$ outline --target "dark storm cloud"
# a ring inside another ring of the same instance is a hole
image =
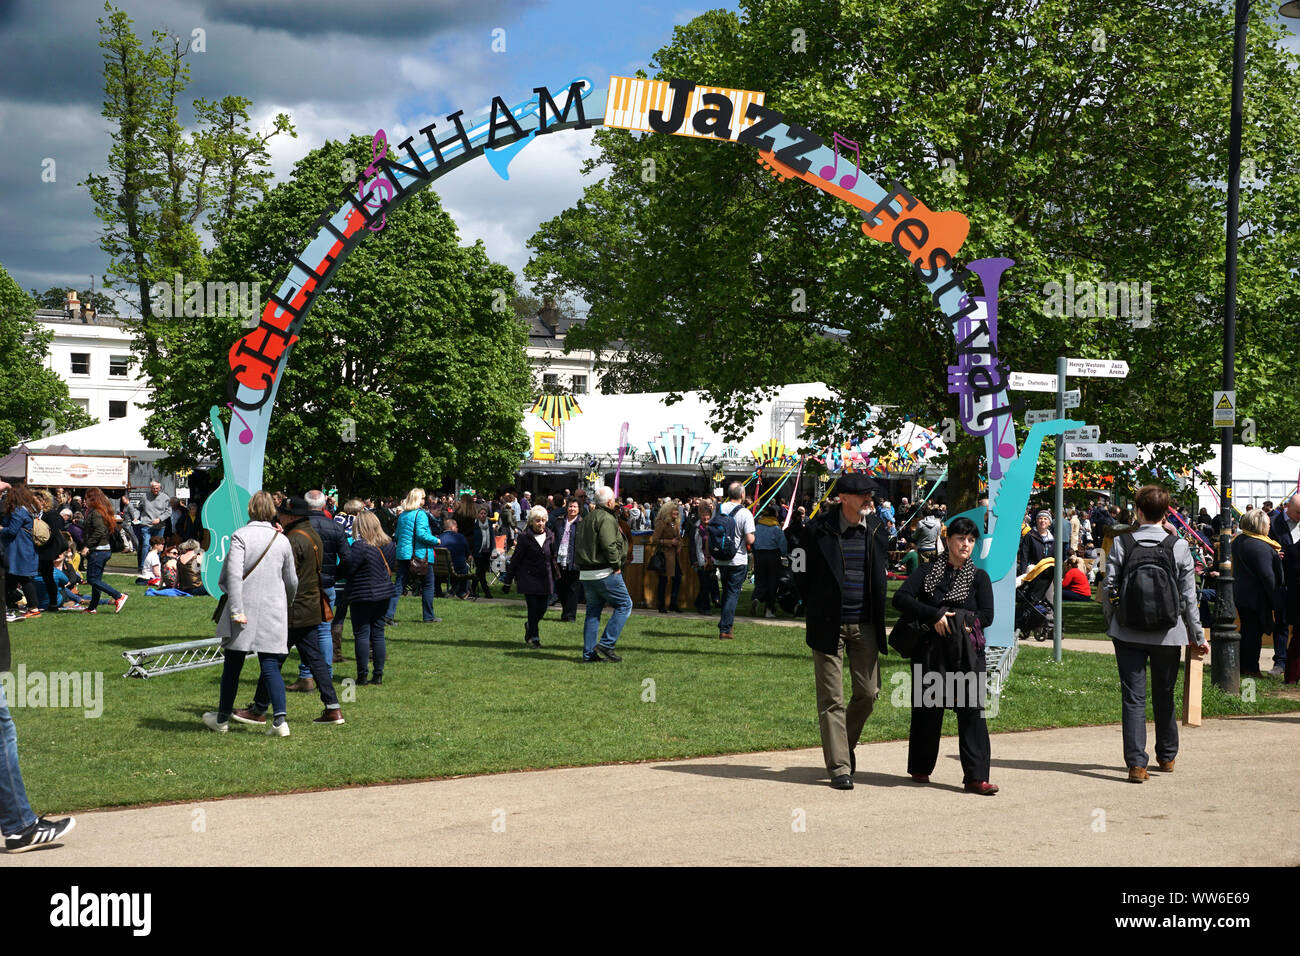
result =
[[[533,0],[389,0],[378,12],[373,5],[352,0],[314,0],[310,3],[268,3],[264,0],[207,0],[203,8],[207,18],[262,29],[281,30],[300,35],[339,33],[352,36],[391,37],[423,36],[485,24],[506,26],[521,12],[537,4]]]

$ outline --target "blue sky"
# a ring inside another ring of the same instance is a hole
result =
[[[142,40],[155,28],[186,35],[203,28],[207,51],[189,55],[192,77],[186,101],[238,93],[252,98],[254,126],[265,126],[276,112],[289,112],[300,135],[275,141],[270,152],[277,179],[286,178],[295,162],[325,141],[383,128],[393,144],[460,108],[471,118],[499,94],[511,105],[530,96],[534,85],[557,86],[584,74],[603,87],[609,76],[647,69],[657,50],[670,42],[674,28],[710,8],[736,9],[737,3],[603,3],[574,0],[405,0],[278,2],[263,0],[120,0]],[[63,286],[85,289],[93,272],[99,285],[108,260],[97,248],[100,226],[86,190],[76,184],[90,172],[102,172],[110,143],[107,122],[101,117],[102,83],[97,17],[104,16],[102,0],[58,0],[59,19],[50,19],[48,0],[0,1],[0,262],[24,289]],[[491,256],[519,272],[529,256],[524,244],[539,225],[579,199],[584,183],[578,167],[594,153],[591,129],[537,140],[511,162],[509,183],[499,179],[485,163],[473,163],[440,180],[434,187],[461,228],[462,242],[483,239]],[[45,159],[55,159],[55,182],[40,179]],[[504,53],[492,50],[496,30],[504,30]]]

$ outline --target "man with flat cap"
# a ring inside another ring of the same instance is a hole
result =
[[[813,652],[820,731],[826,765],[833,789],[852,790],[852,774],[856,769],[854,750],[880,691],[879,657],[887,653],[884,621],[886,600],[887,532],[880,519],[866,506],[877,486],[862,474],[845,473],[836,481],[840,506],[825,508],[807,524],[802,540],[806,564],[806,642]],[[847,653],[853,692],[846,709],[844,701],[843,657]]]

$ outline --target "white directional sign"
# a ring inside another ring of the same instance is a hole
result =
[[[1044,410],[1028,410],[1025,414],[1025,421],[1027,425],[1033,425],[1037,423],[1051,421],[1056,419],[1056,413],[1054,409],[1046,409]]]
[[[1081,401],[1081,393],[1079,389],[1065,391],[1063,395],[1063,408],[1070,409],[1079,408]]]
[[[1065,447],[1065,459],[1070,460],[1105,461],[1127,462],[1136,460],[1138,454],[1136,444],[1100,443],[1067,443]]]
[[[1008,387],[1013,390],[1021,390],[1045,392],[1056,392],[1058,387],[1056,374],[1043,373],[1029,373],[1012,371]]]
[[[1097,442],[1099,438],[1099,426],[1085,426],[1081,428],[1067,430],[1063,433],[1063,437],[1066,442],[1075,442],[1080,443]]]
[[[1229,391],[1213,391],[1213,427],[1235,427],[1236,419],[1236,399],[1235,390]]]
[[[1129,369],[1128,363],[1124,360],[1067,358],[1067,375],[1073,375],[1089,377],[1123,378],[1127,376]]]

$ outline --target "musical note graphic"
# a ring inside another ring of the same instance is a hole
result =
[[[365,203],[366,207],[370,208],[370,200],[376,191],[385,193],[382,198],[374,197],[376,204],[373,208],[379,209],[394,196],[394,185],[386,179],[380,177],[377,165],[379,159],[386,157],[387,151],[386,133],[382,128],[377,131],[372,140],[372,160],[363,172],[363,177],[358,179],[358,190]],[[368,225],[369,230],[377,232],[383,229],[386,222],[386,214],[380,213],[378,226]],[[364,183],[364,177],[373,177],[370,183]]]
[[[233,403],[228,402],[227,406],[232,412],[245,426],[244,430],[240,432],[238,439],[241,444],[248,444],[252,441],[254,436],[251,427],[247,422],[234,407]]]
[[[840,178],[839,184],[842,188],[849,189],[853,188],[856,184],[860,174],[860,149],[858,143],[848,139],[837,132],[833,132],[833,147],[835,154],[834,165],[823,166],[819,174],[822,179],[832,181],[837,170],[839,155],[838,148],[842,145],[853,148],[855,156],[855,171],[853,175],[846,174]]]

